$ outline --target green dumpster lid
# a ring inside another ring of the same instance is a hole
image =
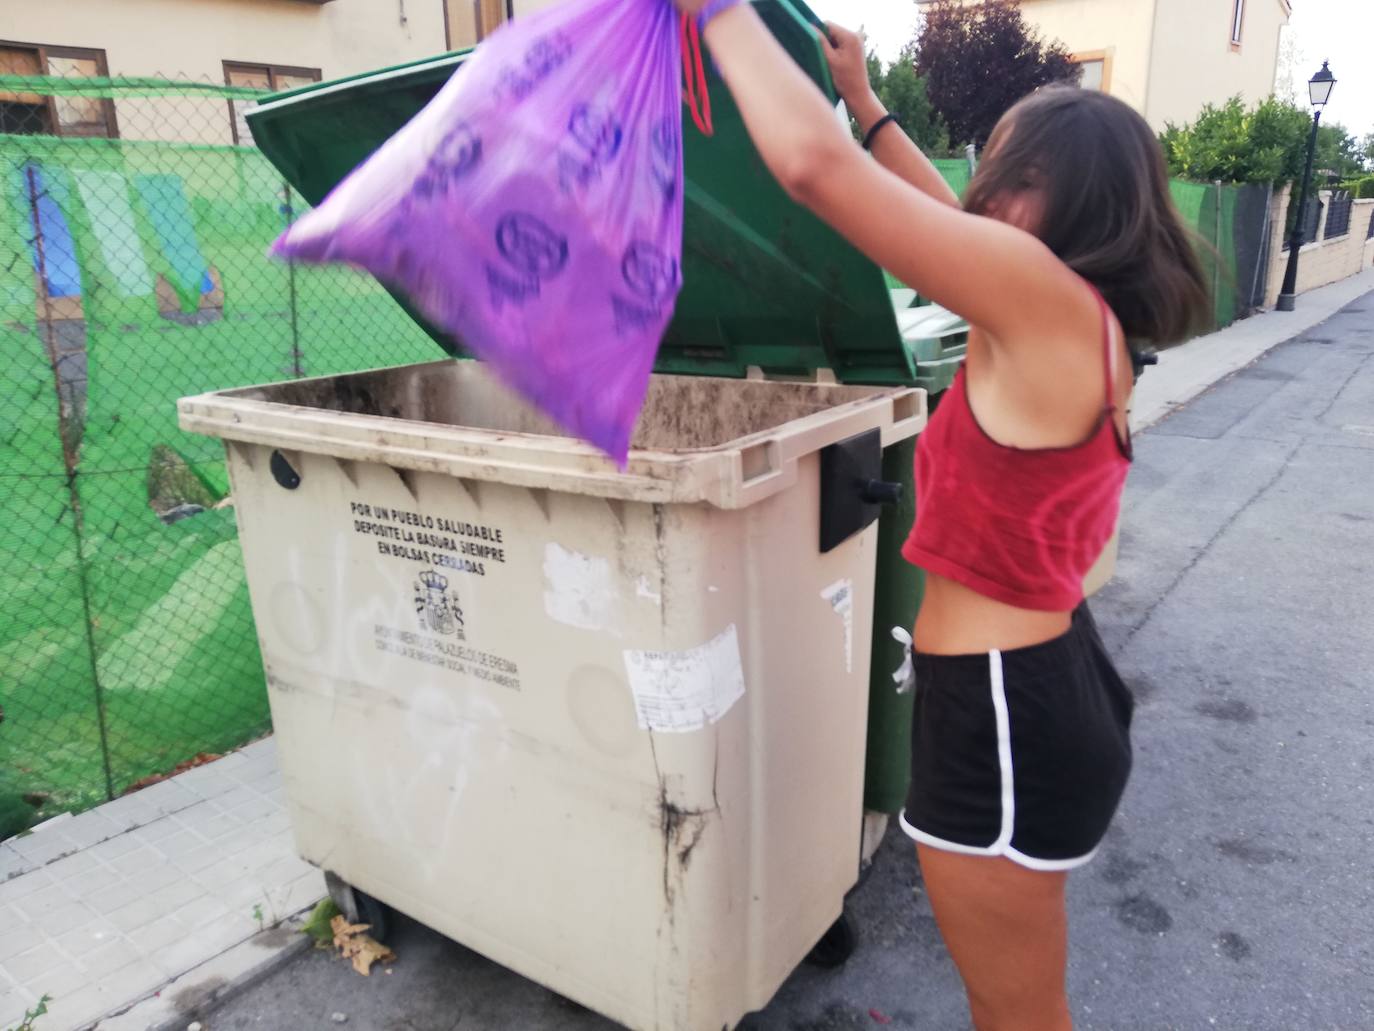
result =
[[[715,135],[707,139],[689,121],[685,127],[686,204],[683,249],[684,285],[673,320],[661,346],[656,367],[659,372],[743,377],[752,366],[774,375],[804,375],[828,367],[842,383],[906,385],[916,378],[914,363],[903,344],[891,295],[882,270],[814,216],[791,200],[773,178],[749,138],[739,112],[713,66],[708,71]],[[348,173],[419,112],[470,54],[466,51],[283,93],[247,113],[257,146],[309,203],[316,204]],[[834,97],[826,63],[812,26],[821,23],[801,0],[754,0],[755,9],[794,59],[830,97]],[[461,354],[460,346],[405,307],[449,353]]]

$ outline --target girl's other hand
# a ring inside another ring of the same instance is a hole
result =
[[[851,109],[871,93],[865,50],[864,36],[827,21],[827,32],[817,30],[837,92]]]

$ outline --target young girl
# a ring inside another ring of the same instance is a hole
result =
[[[1117,99],[1076,88],[1047,88],[1020,102],[997,125],[963,204],[886,112],[869,87],[861,38],[832,25],[823,42],[838,89],[865,135],[875,162],[839,127],[825,98],[790,60],[748,5],[735,0],[674,0],[702,23],[705,41],[765,161],[788,192],[902,281],[971,323],[966,364],[918,442],[918,519],[903,554],[928,572],[928,588],[915,629],[917,691],[912,788],[901,824],[915,842],[934,914],[966,987],[974,1023],[979,1030],[1058,1031],[1072,1027],[1065,991],[1067,871],[1091,859],[1113,816],[1130,772],[1132,698],[1110,663],[1083,601],[1083,580],[1113,534],[1131,456],[1126,409],[1134,375],[1127,340],[1158,347],[1184,338],[1203,312],[1208,297],[1192,246],[1173,211],[1158,142],[1141,117]]]

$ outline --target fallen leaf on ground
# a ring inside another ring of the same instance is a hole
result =
[[[331,925],[334,935],[333,943],[343,957],[351,960],[354,969],[363,976],[369,976],[371,967],[375,962],[390,963],[396,958],[392,951],[365,933],[371,926],[367,924],[350,924],[342,914],[333,918]]]
[[[325,898],[314,908],[306,922],[301,928],[302,932],[314,939],[316,948],[324,949],[331,947],[333,936],[331,922],[340,912],[336,904],[330,898]]]

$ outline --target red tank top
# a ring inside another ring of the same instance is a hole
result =
[[[963,367],[918,440],[916,463],[917,520],[902,552],[907,561],[998,601],[1024,609],[1069,612],[1084,599],[1083,582],[1114,533],[1131,458],[1130,440],[1122,440],[1115,422],[1114,358],[1116,353],[1109,310],[1099,294],[1104,326],[1106,402],[1096,430],[1082,443],[1073,447],[1024,450],[999,444],[986,434],[971,411]]]

